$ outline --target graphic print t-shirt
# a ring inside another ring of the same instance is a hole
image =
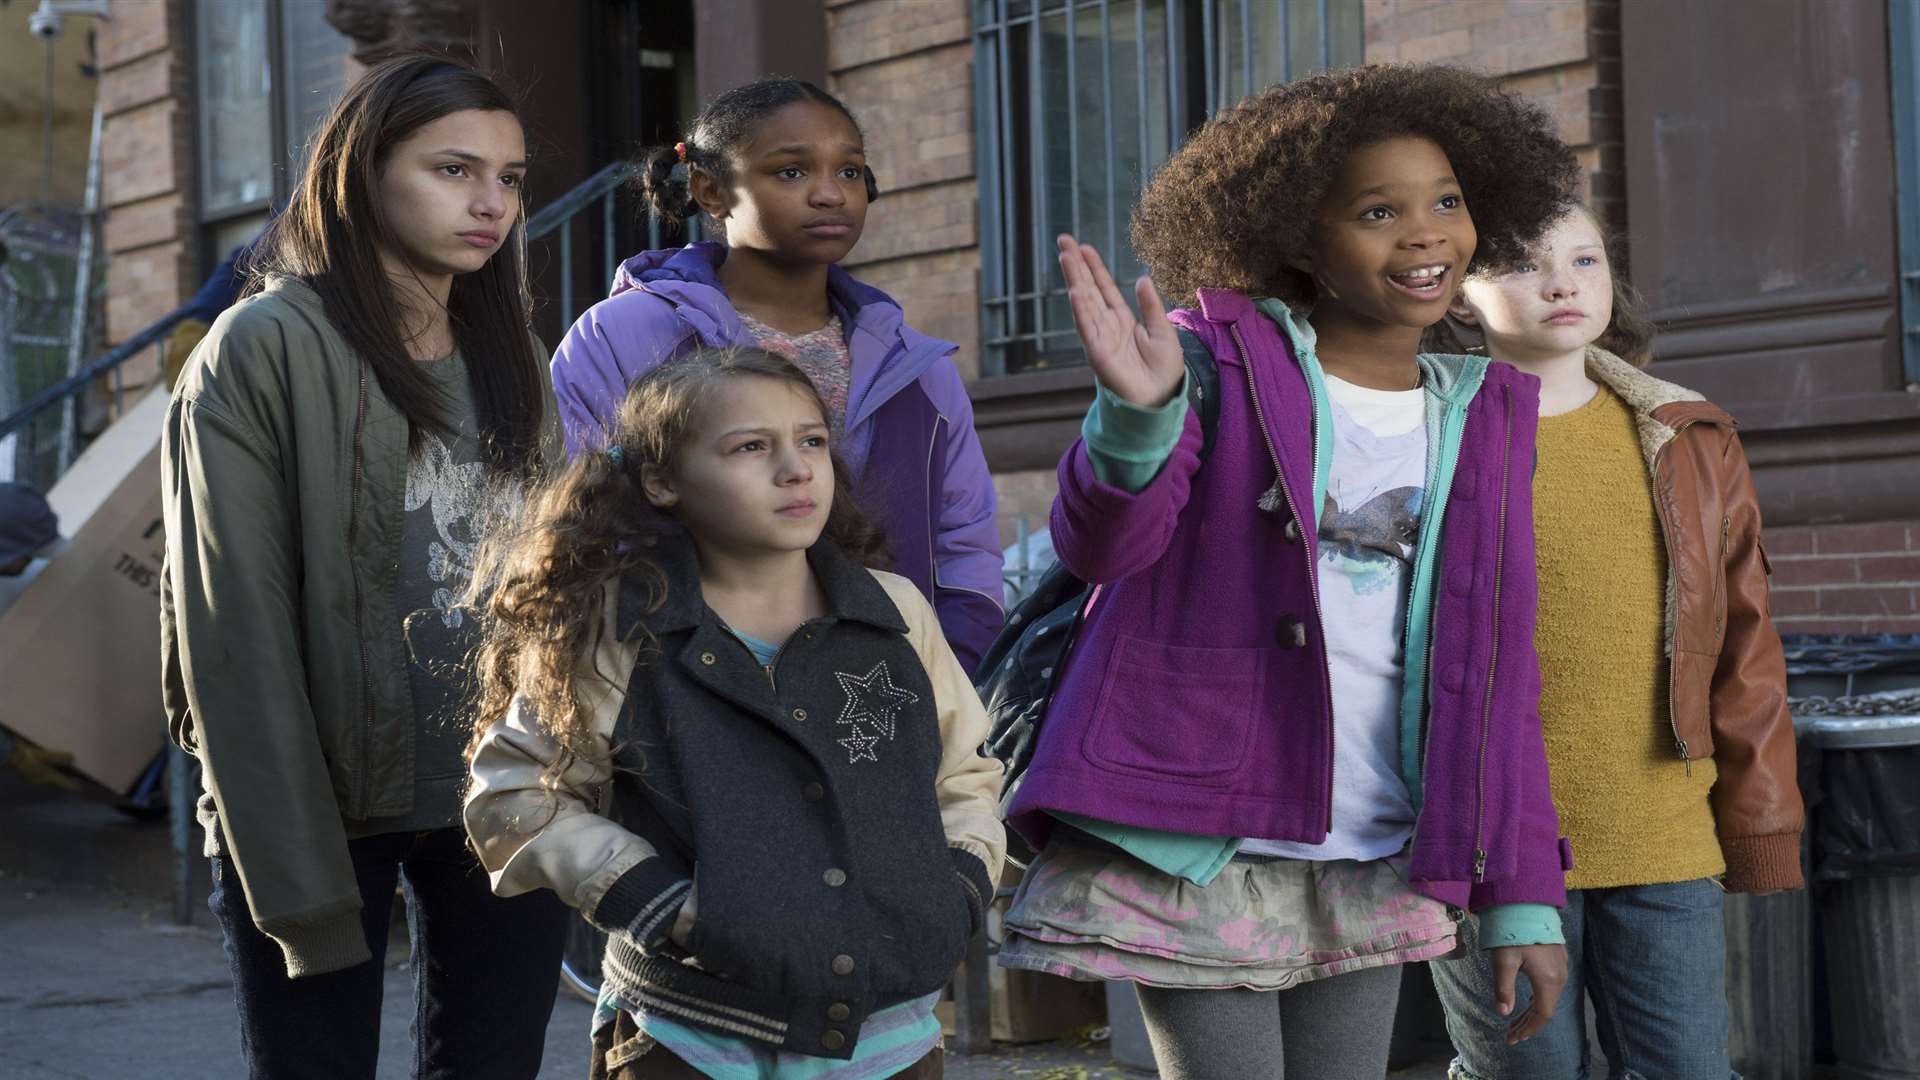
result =
[[[394,609],[402,623],[410,661],[408,671],[416,725],[414,809],[407,815],[348,823],[351,836],[453,827],[461,821],[461,792],[467,773],[463,752],[469,730],[465,705],[474,689],[467,660],[475,643],[474,622],[456,605],[471,576],[488,484],[465,362],[457,352],[450,358],[421,364],[443,395],[451,435],[423,432],[409,461],[399,565],[395,580]]]
[[[1410,837],[1414,821],[1411,797],[1400,774],[1399,698],[1404,669],[1403,646],[1410,573],[1423,505],[1428,447],[1424,390],[1382,391],[1326,377],[1334,430],[1334,449],[1320,529],[1318,575],[1334,712],[1333,829],[1322,845],[1248,839],[1240,851],[1314,861],[1345,859],[1367,861],[1398,853]]]

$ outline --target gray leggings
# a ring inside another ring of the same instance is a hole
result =
[[[1162,1080],[1282,1080],[1290,1074],[1299,1080],[1381,1080],[1385,1076],[1402,975],[1401,966],[1387,965],[1312,981],[1286,991],[1138,988],[1140,1004]]]

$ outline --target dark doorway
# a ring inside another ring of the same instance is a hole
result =
[[[589,74],[588,144],[595,169],[607,162],[636,159],[644,148],[673,144],[683,136],[685,125],[698,110],[694,66],[694,20],[691,0],[594,0],[587,28],[593,43],[585,53],[594,60]],[[615,218],[616,261],[650,247],[674,246],[686,242],[684,230],[661,223],[651,227],[637,194],[630,185],[620,189]]]

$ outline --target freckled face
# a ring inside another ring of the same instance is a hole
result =
[[[393,147],[380,171],[376,191],[393,234],[381,243],[381,255],[393,271],[403,267],[425,277],[470,273],[481,269],[506,241],[522,209],[521,190],[527,166],[524,136],[520,123],[510,112],[462,109],[427,124]]]
[[[1317,286],[1316,314],[1329,305],[1353,320],[1405,327],[1426,327],[1440,320],[1477,245],[1477,232],[1446,154],[1430,139],[1403,135],[1375,142],[1352,153],[1322,202],[1316,223],[1316,250],[1307,268]]]
[[[1575,210],[1559,221],[1525,258],[1504,273],[1471,279],[1462,286],[1460,301],[1483,331],[1491,354],[1511,362],[1550,358],[1579,350],[1600,337],[1612,319],[1613,283],[1602,236],[1585,211]]]

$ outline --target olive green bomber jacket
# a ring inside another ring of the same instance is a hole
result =
[[[408,427],[369,370],[326,318],[320,297],[299,279],[275,276],[262,291],[218,318],[176,385],[163,432],[163,509],[167,540],[161,603],[164,701],[173,738],[199,758],[224,847],[259,928],[282,945],[290,977],[334,971],[368,959],[344,820],[407,813],[413,800],[415,730],[402,619],[394,604],[408,462]],[[549,461],[559,461],[558,430],[549,398],[543,443]]]

